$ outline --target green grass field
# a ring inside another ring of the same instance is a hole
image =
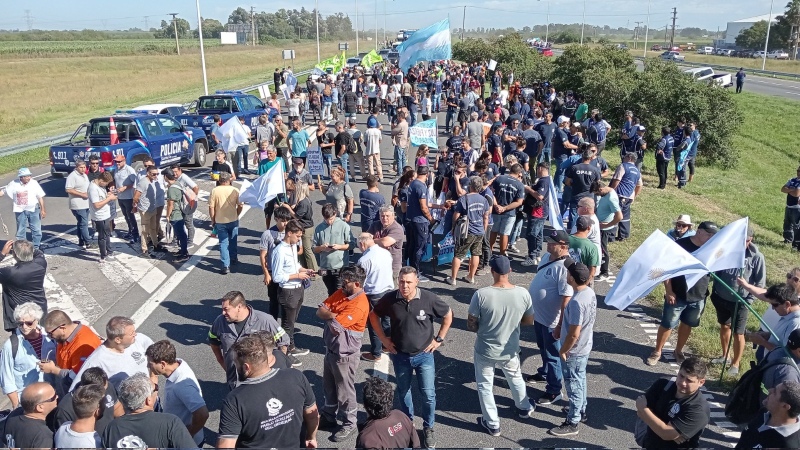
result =
[[[785,195],[779,192],[787,180],[794,177],[798,162],[793,131],[797,129],[793,114],[800,105],[796,101],[745,93],[735,96],[745,114],[745,119],[739,132],[734,138],[734,146],[741,151],[741,159],[738,167],[728,171],[713,167],[698,167],[694,181],[681,191],[672,184],[664,191],[654,189],[658,182],[652,152],[645,157],[645,187],[632,207],[632,222],[633,232],[630,239],[622,243],[613,243],[610,249],[613,264],[621,266],[627,258],[656,227],[664,231],[672,228],[672,223],[679,214],[690,214],[694,223],[712,219],[722,225],[747,215],[756,233],[754,241],[766,258],[768,285],[785,282],[785,273],[800,262],[798,254],[782,243],[782,230]],[[701,326],[693,331],[689,344],[694,353],[709,359],[721,355],[715,311],[708,300]],[[646,300],[660,310],[663,303],[663,288],[658,288]],[[615,166],[619,163],[617,152],[612,147],[607,156]],[[740,368],[746,369],[753,354],[749,349]],[[758,328],[755,317],[749,317],[748,327],[754,330]],[[754,306],[760,311],[764,311],[766,304],[757,301]]]
[[[119,56],[141,54],[175,54],[175,41],[171,39],[111,39],[95,41],[0,41],[0,58],[29,58],[82,56]],[[179,43],[182,50],[199,49],[199,39],[181,39]],[[219,39],[208,39],[203,42],[206,48],[220,47]]]

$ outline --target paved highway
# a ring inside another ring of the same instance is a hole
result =
[[[121,258],[111,264],[99,265],[97,252],[81,252],[71,231],[75,220],[68,210],[63,179],[50,179],[45,166],[33,168],[47,194],[48,216],[44,222],[44,247],[50,266],[46,285],[52,308],[62,308],[102,330],[108,318],[119,314],[134,317],[140,331],[156,340],[167,338],[175,342],[179,356],[187,361],[197,373],[211,413],[206,430],[207,442],[214,442],[222,400],[227,392],[223,374],[206,343],[209,325],[220,312],[218,299],[230,290],[241,290],[256,309],[267,310],[267,298],[258,260],[258,241],[264,228],[263,213],[257,208],[243,211],[239,241],[241,264],[228,276],[219,275],[218,242],[208,237],[206,216],[196,214],[197,233],[191,259],[182,264],[173,264],[168,257],[145,261],[134,256],[137,250],[119,240],[113,244]],[[677,366],[663,362],[652,368],[642,363],[653,345],[656,324],[652,307],[633,305],[627,312],[606,308],[600,295],[594,335],[594,347],[588,366],[588,423],[580,426],[580,433],[572,439],[555,438],[546,432],[563,421],[562,404],[538,407],[534,417],[523,421],[513,414],[513,402],[502,375],[496,379],[496,393],[503,436],[489,437],[475,422],[480,413],[472,362],[473,334],[466,329],[467,308],[474,289],[462,282],[454,288],[443,283],[445,272],[440,269],[431,282],[420,286],[441,295],[454,311],[453,327],[437,355],[437,438],[439,447],[634,447],[632,432],[635,416],[634,399],[659,377],[675,376]],[[314,387],[318,402],[322,402],[322,325],[315,315],[316,306],[324,299],[325,286],[318,280],[307,293],[298,323],[297,345],[311,350],[300,367]],[[718,404],[704,437],[703,446],[733,445],[737,434],[725,428]],[[531,327],[522,329],[522,359],[525,373],[531,373],[540,363]],[[382,364],[360,363],[357,390],[368,375],[394,378],[387,357]],[[521,266],[522,257],[514,257],[511,282],[526,288],[533,276],[531,269]],[[213,187],[207,168],[187,169],[205,192]],[[356,434],[341,444],[330,441],[328,432],[319,432],[320,447],[353,447]],[[13,235],[14,221],[6,198],[0,202],[0,210]],[[392,153],[387,135],[381,148],[386,168]],[[534,400],[542,391],[542,385],[529,386],[528,393]],[[392,177],[379,188],[388,200]],[[723,396],[709,390],[705,395],[718,403]],[[479,277],[478,286],[491,284],[491,275]],[[311,199],[319,206],[324,196],[316,190]],[[598,283],[598,294],[608,291],[608,283]],[[352,183],[354,193],[365,187],[362,183]],[[205,202],[200,202],[198,214],[207,209]],[[317,208],[314,220],[322,220]],[[362,409],[358,418],[366,418]],[[8,175],[0,183],[8,183]]]

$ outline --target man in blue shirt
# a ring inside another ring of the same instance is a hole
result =
[[[622,220],[619,222],[618,231],[616,238],[617,241],[623,241],[630,236],[630,219],[631,205],[635,198],[639,193],[643,185],[641,174],[635,163],[636,155],[628,152],[623,158],[623,162],[617,168],[608,187],[615,190],[619,199],[619,203],[623,216]]]
[[[541,153],[543,145],[542,135],[534,129],[534,120],[529,118],[524,121],[523,125],[522,136],[526,141],[525,153],[529,156],[529,159],[534,162],[530,166],[531,178],[532,180],[536,178],[536,164],[538,155]]]
[[[430,233],[430,225],[432,218],[428,205],[427,198],[428,191],[427,186],[427,180],[429,172],[429,166],[419,166],[416,171],[417,177],[409,186],[407,200],[402,204],[405,211],[405,227],[407,234],[409,265],[417,270],[420,282],[430,281],[420,272],[421,261],[427,245]]]
[[[509,173],[497,177],[491,186],[493,190],[495,198],[494,213],[492,218],[493,222],[490,235],[489,244],[490,248],[492,248],[499,235],[500,239],[499,253],[505,256],[508,245],[509,237],[513,230],[516,219],[516,209],[522,205],[525,194],[525,188],[521,181],[522,177],[523,167],[519,164],[515,164],[509,169]]]
[[[735,74],[736,80],[736,92],[737,94],[742,92],[743,85],[746,77],[746,75],[743,68],[740,68],[738,72]]]
[[[538,124],[535,128],[542,138],[542,144],[541,149],[538,154],[538,162],[544,161],[549,163],[551,161],[553,137],[557,126],[552,120],[553,118],[552,113],[548,112],[544,118],[544,122]]]
[[[673,154],[674,144],[674,139],[670,132],[669,127],[662,127],[661,134],[661,139],[657,145],[655,158],[656,162],[656,168],[659,178],[659,182],[658,189],[665,189],[667,180],[668,166]]]
[[[695,172],[695,165],[698,148],[700,140],[700,133],[696,128],[696,124],[694,121],[690,121],[688,125],[691,130],[691,138],[692,142],[686,162],[688,166],[689,170],[689,175],[688,182],[692,182]]]
[[[577,149],[577,145],[572,144],[569,140],[569,118],[564,116],[560,116],[557,121],[557,126],[552,139],[552,156],[557,166],[554,181],[556,190],[561,193],[564,180],[564,172],[561,168],[561,164],[571,155],[573,151]]]

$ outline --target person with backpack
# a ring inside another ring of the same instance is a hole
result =
[[[707,367],[703,361],[695,356],[684,360],[674,381],[664,378],[658,380],[642,395],[635,400],[638,418],[635,431],[637,445],[647,449],[694,448],[699,447],[699,440],[703,431],[709,423],[710,409],[708,402],[700,390],[705,382]]]
[[[351,118],[348,123],[350,127],[346,130],[353,138],[355,145],[355,151],[348,150],[350,156],[353,160],[350,166],[350,177],[355,181],[356,179],[355,172],[355,166],[358,165],[360,174],[362,178],[367,174],[364,156],[364,149],[363,151],[364,144],[363,133],[356,127],[356,118]]]
[[[192,208],[184,198],[184,189],[179,185],[177,177],[172,169],[165,169],[164,174],[165,180],[168,186],[166,198],[167,198],[166,205],[167,211],[166,216],[172,228],[179,245],[179,251],[174,254],[174,262],[182,262],[187,260],[189,256],[188,251],[188,236],[185,227],[183,210]]]
[[[784,382],[770,390],[764,404],[767,411],[762,415],[760,415],[743,430],[735,449],[772,448],[796,448],[800,447],[800,408],[800,382]]]
[[[454,258],[452,262],[452,274],[444,281],[455,287],[458,272],[463,259],[469,251],[470,255],[468,274],[465,280],[471,284],[475,284],[475,277],[482,252],[482,246],[485,234],[485,230],[489,230],[489,219],[491,212],[491,206],[484,196],[480,194],[484,187],[482,177],[474,176],[469,178],[469,193],[458,200],[454,207],[452,233],[455,245]]]

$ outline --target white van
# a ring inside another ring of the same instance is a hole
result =
[[[699,47],[697,51],[697,54],[711,55],[714,54],[714,48],[709,46],[705,46],[707,47]]]

